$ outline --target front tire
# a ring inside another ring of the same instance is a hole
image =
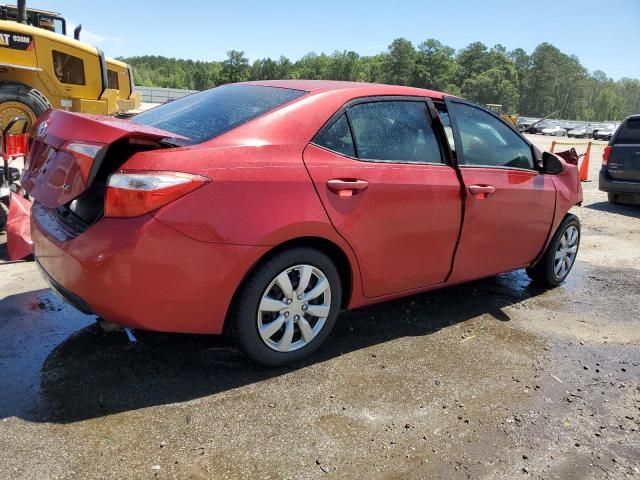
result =
[[[245,281],[234,302],[229,319],[232,333],[239,347],[255,362],[270,366],[281,366],[301,361],[313,353],[326,339],[334,326],[341,304],[342,286],[337,268],[328,256],[317,250],[304,247],[297,247],[276,254],[257,267]]]
[[[574,214],[568,214],[558,228],[552,240],[549,244],[542,257],[537,264],[526,269],[527,275],[535,282],[548,287],[555,287],[561,284],[566,278],[570,272],[575,262],[579,248],[581,233],[581,228],[579,220]]]
[[[23,116],[28,118],[31,125],[51,106],[47,99],[38,91],[24,84],[10,81],[0,82],[0,130],[4,128],[12,119],[19,116]],[[12,133],[18,133],[23,124],[17,124],[12,129]]]

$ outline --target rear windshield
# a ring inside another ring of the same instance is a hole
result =
[[[134,116],[129,120],[134,123],[151,126],[189,138],[188,144],[196,144],[211,139],[301,96],[308,92],[298,90],[251,85],[225,85],[178,99]]]
[[[635,118],[631,119],[628,119],[623,125],[618,133],[615,143],[626,144],[640,144],[640,118]]]

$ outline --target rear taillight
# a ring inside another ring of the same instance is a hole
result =
[[[107,146],[103,144],[71,141],[64,144],[63,149],[72,155],[76,160],[76,162],[79,167],[85,181],[88,181],[90,172],[96,158]]]
[[[602,166],[605,167],[608,165],[609,160],[613,146],[606,146],[603,153],[602,162]]]
[[[121,172],[112,174],[109,178],[107,185],[104,216],[109,217],[135,217],[149,212],[159,208],[197,189],[212,180],[205,177],[178,172],[137,172]]]

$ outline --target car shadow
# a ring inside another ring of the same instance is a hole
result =
[[[584,207],[595,210],[623,215],[635,218],[640,218],[640,205],[615,204],[606,201],[589,204]]]
[[[16,348],[0,359],[0,382],[5,384],[0,393],[0,418],[12,416],[35,422],[68,423],[153,406],[192,400],[268,379],[357,350],[402,337],[429,335],[444,328],[488,313],[501,323],[511,320],[503,308],[542,294],[545,290],[533,285],[521,270],[486,279],[343,313],[339,318],[333,333],[318,352],[305,362],[287,368],[267,368],[256,365],[235,349],[225,337],[133,332],[134,337],[124,332],[103,333],[92,317],[80,314],[43,290],[8,297],[0,301],[0,317],[9,323],[0,326],[0,334],[29,326],[11,324],[13,320],[34,323],[20,314],[20,305],[34,305],[39,316],[54,314],[56,324],[47,325],[60,334],[60,325],[65,325],[58,342],[50,335],[20,340],[0,340],[0,346],[8,341],[26,348],[26,357]],[[14,309],[13,315],[5,316],[8,310]],[[34,348],[30,341],[43,346]]]

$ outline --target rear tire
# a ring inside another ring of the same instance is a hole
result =
[[[617,199],[617,195],[614,193],[608,193],[608,199],[609,203],[614,204],[614,205],[619,204],[618,200]]]
[[[574,214],[568,214],[558,228],[542,257],[535,265],[526,269],[527,275],[535,282],[544,286],[551,287],[555,287],[561,284],[566,278],[570,272],[575,262],[578,253],[581,235],[581,228],[579,220]]]
[[[51,106],[48,100],[39,91],[21,83],[9,81],[0,82],[0,130],[13,118],[17,116],[27,116],[32,124]],[[22,125],[16,125],[12,131],[15,132],[22,128]]]
[[[317,250],[304,247],[297,247],[276,254],[257,267],[244,282],[234,301],[228,320],[231,333],[239,347],[255,362],[270,366],[281,366],[301,361],[313,353],[326,339],[334,326],[341,304],[342,286],[337,268],[328,256]]]

